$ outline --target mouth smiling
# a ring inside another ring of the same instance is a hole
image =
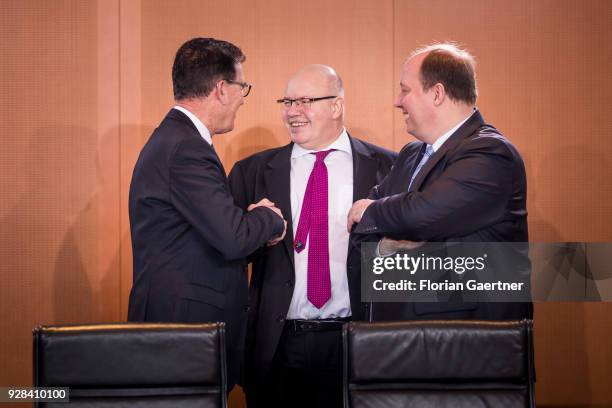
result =
[[[309,123],[308,122],[300,121],[291,121],[290,123],[289,121],[289,126],[293,128],[295,128],[305,126]]]

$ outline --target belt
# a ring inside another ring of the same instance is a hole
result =
[[[308,320],[299,319],[295,320],[286,320],[285,323],[284,329],[294,332],[309,332],[332,331],[341,331],[343,324],[351,320],[350,316],[345,318],[320,319]]]

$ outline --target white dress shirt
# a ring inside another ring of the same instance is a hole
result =
[[[437,152],[440,148],[456,131],[457,130],[475,113],[475,111],[455,126],[449,130],[441,136],[432,144],[433,152]]]
[[[304,250],[299,253],[294,251],[295,279],[295,285],[287,319],[319,319],[351,316],[351,312],[346,265],[348,251],[349,235],[346,229],[346,220],[353,201],[353,163],[351,145],[345,128],[338,138],[329,146],[323,150],[336,149],[325,158],[328,175],[328,228],[331,288],[331,298],[321,309],[317,309],[307,298],[307,277],[309,238]],[[291,156],[290,184],[291,212],[294,238],[296,233],[307,183],[314,165],[316,158],[312,151],[294,144]]]
[[[203,124],[199,118],[187,109],[177,105],[172,108],[180,111],[189,117],[193,123],[204,140],[206,140],[212,147],[212,138],[210,133],[206,126]]]

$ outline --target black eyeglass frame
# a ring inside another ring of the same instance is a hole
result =
[[[279,104],[283,104],[285,108],[289,108],[295,103],[299,101],[296,105],[296,107],[303,105],[310,106],[314,102],[322,100],[330,99],[338,97],[336,94],[332,96],[328,96],[312,98],[299,98],[295,99],[283,98],[276,101]]]
[[[241,92],[243,97],[247,97],[251,91],[252,85],[246,82],[241,82],[228,79],[224,79],[227,83],[231,84],[235,84],[241,86]],[[243,90],[246,89],[246,92]]]

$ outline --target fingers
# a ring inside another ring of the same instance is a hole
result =
[[[263,198],[257,203],[255,204],[258,206],[263,206],[270,207],[274,206],[274,203],[267,199],[268,198]]]
[[[250,211],[258,207],[266,207],[270,209],[282,219],[284,223],[284,227],[283,231],[281,235],[270,240],[267,243],[268,246],[272,246],[277,244],[283,240],[285,236],[287,227],[287,222],[284,218],[282,213],[280,209],[276,207],[274,202],[271,201],[266,198],[264,198],[259,201],[260,202],[254,203],[248,206],[247,210]]]
[[[386,237],[383,237],[380,241],[378,247],[378,251],[380,256],[386,256],[394,254],[397,251],[394,245],[395,241]]]
[[[283,216],[281,210],[274,206],[266,206],[269,208],[273,211],[280,217],[283,219],[285,218]]]
[[[347,216],[347,230],[350,234],[352,228],[355,223],[359,222],[359,221],[356,216],[356,207],[357,207],[360,200],[356,202],[355,202],[349,211],[348,215]]]
[[[425,241],[399,241],[399,247],[400,249],[413,250],[418,248],[424,245]]]
[[[352,213],[352,211],[350,211],[348,216],[347,219],[347,230],[350,234],[354,224],[358,222]]]
[[[350,234],[354,224],[355,224],[360,222],[364,212],[374,200],[362,199],[355,202],[349,212],[347,218],[347,230]]]
[[[251,211],[255,208],[262,206],[267,207],[274,207],[275,204],[266,198],[264,198],[259,201],[259,202],[251,204],[247,207],[247,211]]]
[[[383,236],[379,244],[379,252],[381,256],[385,256],[391,254],[393,254],[399,251],[407,251],[416,249],[424,245],[425,241],[394,240]]]

